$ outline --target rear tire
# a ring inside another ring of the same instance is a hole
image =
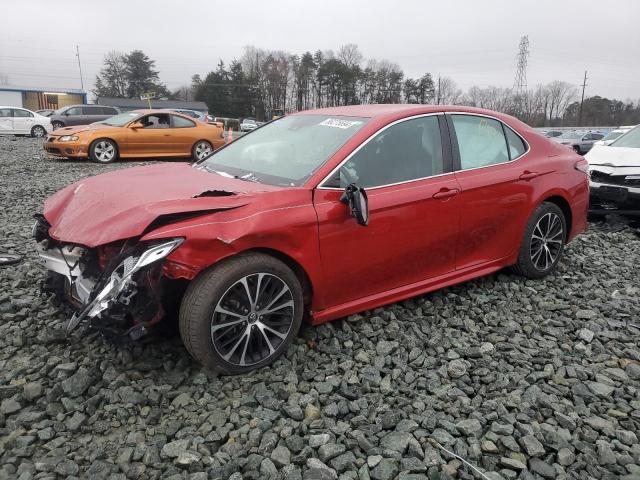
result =
[[[47,132],[45,128],[40,125],[36,125],[32,127],[31,132],[31,137],[36,138],[42,138],[46,136]]]
[[[549,202],[544,202],[534,211],[526,226],[520,249],[517,263],[512,267],[515,272],[528,278],[539,279],[549,274],[556,268],[564,250],[564,246],[567,236],[566,220],[562,211],[557,205]]]
[[[192,149],[192,157],[194,161],[198,161],[203,159],[213,153],[214,149],[211,143],[205,140],[200,140],[195,143]]]
[[[90,146],[89,151],[89,157],[92,161],[105,164],[113,162],[118,159],[119,154],[117,144],[112,140],[103,138],[95,140]]]
[[[301,285],[296,276],[283,262],[268,255],[257,253],[245,253],[224,261],[203,272],[189,285],[181,304],[179,316],[180,333],[186,348],[195,359],[207,367],[222,374],[241,374],[271,364],[285,352],[299,331],[303,314],[303,298]]]

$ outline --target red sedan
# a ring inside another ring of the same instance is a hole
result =
[[[495,272],[509,266],[528,278],[540,278],[552,272],[560,261],[565,244],[585,229],[588,203],[587,163],[581,156],[540,135],[517,119],[495,112],[465,107],[408,105],[365,105],[307,111],[281,118],[251,132],[194,165],[167,164],[126,169],[84,179],[50,196],[33,230],[39,251],[49,271],[48,287],[64,293],[79,308],[68,324],[68,331],[90,329],[138,338],[175,310],[184,344],[196,360],[223,373],[241,373],[269,364],[286,350],[304,320],[318,324]]]

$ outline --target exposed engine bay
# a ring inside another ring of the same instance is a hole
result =
[[[70,302],[76,310],[67,324],[67,334],[77,331],[96,330],[111,337],[127,337],[136,340],[143,336],[165,316],[164,298],[168,288],[175,288],[175,282],[162,276],[162,260],[183,242],[181,238],[148,243],[131,240],[94,248],[60,242],[50,237],[48,231],[50,226],[43,216],[37,215],[33,231],[38,253],[48,271],[44,289]]]

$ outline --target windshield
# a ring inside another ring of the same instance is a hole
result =
[[[349,139],[364,126],[368,119],[355,117],[316,115],[294,115],[284,117],[263,126],[236,140],[198,164],[198,168],[205,170],[261,183],[275,185],[300,186],[321,166]]]
[[[606,141],[610,141],[614,140],[622,135],[625,132],[617,131],[612,131],[603,138],[602,140]]]
[[[108,118],[108,119],[95,123],[105,124],[107,125],[121,127],[132,121],[136,118],[141,115],[140,113],[130,112],[126,112]]]
[[[621,136],[609,146],[616,147],[640,148],[640,126],[638,126]]]

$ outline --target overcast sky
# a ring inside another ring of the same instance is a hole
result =
[[[134,0],[3,0],[0,36],[0,76],[6,75],[10,84],[21,86],[80,88],[80,83],[74,46],[79,45],[86,88],[91,88],[105,53],[110,50],[128,51],[139,48],[154,59],[162,81],[171,89],[188,84],[193,73],[207,74],[221,59],[227,62],[240,56],[245,45],[294,53],[334,49],[346,43],[357,43],[366,58],[385,59],[397,62],[408,76],[417,77],[425,72],[452,77],[463,90],[475,85],[511,87],[514,81],[518,43],[522,35],[529,35],[530,51],[527,73],[529,87],[557,79],[580,85],[585,70],[589,70],[586,94],[633,100],[640,98],[640,0],[599,1],[545,0],[392,1],[384,0],[263,0],[259,1],[169,0],[140,1]]]

